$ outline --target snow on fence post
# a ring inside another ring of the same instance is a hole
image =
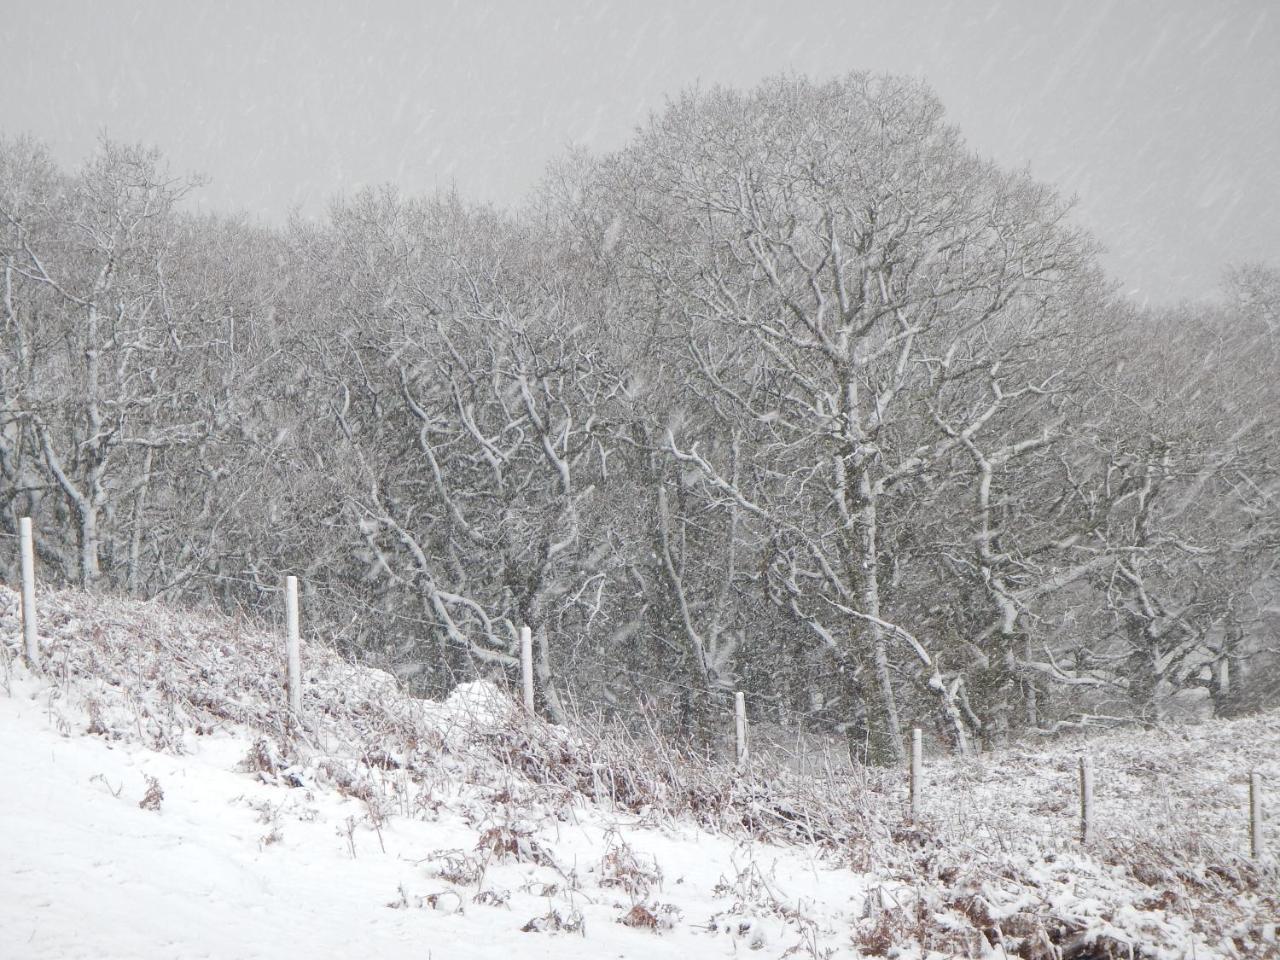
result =
[[[913,823],[918,823],[920,818],[922,803],[922,730],[916,726],[911,733],[911,741],[909,779],[909,800],[910,818]]]
[[[747,722],[745,706],[745,692],[737,691],[734,698],[735,710],[735,726],[736,758],[737,766],[740,771],[745,769],[748,761],[749,752],[747,734]]]
[[[523,705],[526,712],[531,715],[534,713],[534,688],[531,629],[527,626],[522,626],[520,633],[521,649],[520,653],[521,662]]]
[[[1080,820],[1080,835],[1082,844],[1088,844],[1092,841],[1094,834],[1094,816],[1093,793],[1094,782],[1092,762],[1089,757],[1081,757],[1079,764]]]
[[[29,666],[33,669],[37,669],[39,665],[39,646],[37,634],[37,617],[35,600],[34,546],[31,517],[22,517],[20,521],[21,585],[21,599],[23,632],[26,658]]]
[[[1253,859],[1258,860],[1262,858],[1264,853],[1262,798],[1262,778],[1259,772],[1253,771],[1250,776],[1249,796],[1250,802],[1250,854]]]
[[[297,576],[287,576],[286,581],[286,635],[289,709],[296,719],[301,717],[301,678],[298,585]]]

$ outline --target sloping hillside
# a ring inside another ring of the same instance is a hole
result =
[[[1068,742],[928,766],[923,823],[905,824],[903,778],[895,772],[817,783],[767,769],[739,778],[730,769],[683,762],[656,743],[638,744],[615,732],[560,729],[521,717],[501,692],[484,684],[462,687],[444,704],[408,698],[386,674],[353,666],[315,642],[305,649],[304,724],[294,730],[284,709],[281,644],[270,633],[234,620],[66,591],[39,599],[47,666],[38,677],[19,664],[17,596],[0,586],[0,751],[7,771],[0,797],[0,917],[5,957],[438,957],[725,957],[749,950],[764,956],[1275,957],[1280,881],[1274,859],[1257,864],[1246,857],[1245,780],[1251,768],[1280,785],[1280,715]],[[1086,750],[1097,766],[1099,838],[1085,851],[1074,837],[1075,767]]]

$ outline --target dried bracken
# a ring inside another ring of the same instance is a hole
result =
[[[551,909],[545,914],[530,919],[520,930],[528,933],[559,932],[585,934],[585,925],[581,913],[575,910],[570,910],[563,914],[558,909]]]
[[[148,776],[146,792],[138,804],[139,808],[152,811],[159,811],[164,797],[164,792],[156,778]]]
[[[760,751],[746,773],[713,758],[689,756],[658,739],[601,723],[554,725],[521,714],[499,689],[483,683],[460,688],[445,704],[414,699],[384,674],[349,664],[317,643],[309,645],[306,662],[309,710],[300,730],[286,722],[277,637],[222,618],[66,591],[41,594],[43,642],[59,673],[47,683],[49,719],[60,729],[134,741],[177,755],[187,750],[191,737],[232,728],[249,739],[242,770],[300,797],[322,788],[359,802],[361,813],[349,816],[340,841],[355,858],[366,830],[378,833],[391,815],[434,821],[448,804],[475,829],[475,849],[443,851],[425,860],[426,875],[475,890],[474,903],[505,904],[507,895],[480,889],[488,863],[520,863],[554,875],[528,877],[526,893],[554,901],[526,926],[531,931],[581,930],[571,901],[582,877],[560,867],[546,827],[570,817],[575,806],[594,805],[642,824],[689,822],[742,841],[742,856],[712,893],[722,903],[708,927],[748,944],[763,943],[762,916],[793,930],[792,952],[819,958],[836,941],[870,954],[906,945],[958,956],[999,949],[1009,956],[1086,958],[1180,949],[1192,943],[1206,956],[1225,944],[1241,958],[1274,955],[1268,925],[1280,912],[1280,876],[1273,861],[1249,861],[1244,840],[1243,789],[1233,772],[1247,766],[1280,783],[1280,713],[1168,732],[1154,730],[929,765],[923,818],[904,827],[900,775],[866,770],[856,778],[797,776]],[[802,845],[831,868],[867,876],[871,891],[840,930],[819,922],[750,851],[763,844]],[[601,889],[621,896],[619,920],[651,931],[665,916],[651,897],[664,886],[662,867],[616,833],[584,871]],[[1098,774],[1098,839],[1086,849],[1074,837],[1075,759],[1089,748]],[[0,586],[0,643],[14,660],[20,639],[13,596]],[[281,842],[274,813],[260,842],[265,848]],[[157,810],[163,795],[157,782],[140,805]],[[1141,815],[1155,801],[1161,815]]]

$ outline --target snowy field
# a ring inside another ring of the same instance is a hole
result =
[[[814,785],[763,772],[743,783],[721,770],[680,771],[675,761],[622,757],[589,738],[522,721],[495,688],[471,684],[440,705],[407,697],[384,674],[349,666],[319,645],[306,649],[305,730],[292,731],[284,719],[276,638],[236,621],[63,591],[40,598],[48,665],[42,677],[20,665],[16,596],[0,586],[0,751],[7,772],[0,800],[0,958],[19,958],[494,957],[979,957],[1275,957],[1280,884],[1274,862],[1251,863],[1246,855],[1244,781],[1251,768],[1280,785],[1280,716],[1146,732],[929,765],[925,823],[905,825],[899,775]],[[1099,842],[1083,852],[1073,836],[1074,763],[1087,749],[1099,770]]]

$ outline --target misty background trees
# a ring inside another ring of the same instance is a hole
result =
[[[555,720],[584,709],[630,721],[645,711],[687,744],[715,743],[732,690],[747,690],[758,717],[847,740],[856,759],[898,760],[907,726],[922,725],[959,752],[1080,726],[1238,712],[1278,701],[1280,270],[1242,265],[1199,303],[1138,310],[1120,298],[1096,264],[1096,247],[1051,188],[973,156],[928,89],[914,81],[854,74],[835,82],[777,79],[746,92],[717,89],[681,95],[613,155],[565,157],[521,210],[495,211],[450,194],[410,199],[387,187],[334,201],[327,217],[274,230],[236,218],[193,216],[181,202],[199,183],[171,174],[156,152],[105,140],[80,171],[59,171],[38,142],[0,140],[0,259],[4,268],[0,354],[0,533],[36,518],[42,577],[95,590],[268,613],[286,572],[303,578],[308,628],[435,696],[464,680],[511,672],[520,625],[534,632],[540,705]],[[17,541],[0,534],[0,563],[12,578]]]

